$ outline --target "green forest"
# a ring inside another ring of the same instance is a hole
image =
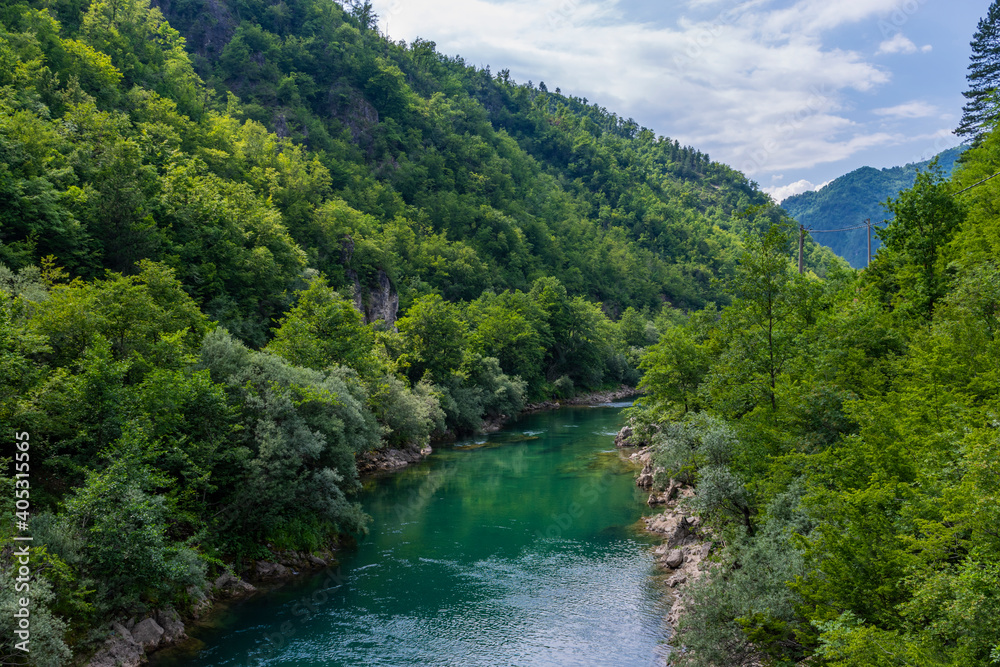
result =
[[[1000,665],[1000,271],[1000,231],[996,202],[1000,200],[1000,181],[986,179],[1000,172],[1000,134],[993,129],[972,144],[949,181],[933,168],[916,175],[915,184],[888,203],[893,220],[878,232],[882,246],[867,271],[834,273],[823,280],[793,272],[786,238],[776,227],[746,244],[730,287],[731,303],[694,311],[660,336],[641,361],[648,396],[634,413],[642,439],[652,442],[659,486],[666,489],[670,478],[698,485],[692,504],[716,541],[716,565],[691,589],[675,644],[688,650],[675,658],[678,665],[826,665],[837,667]],[[992,29],[1000,28],[1000,5],[994,3]]]
[[[830,230],[856,227],[870,220],[877,225],[892,217],[892,212],[885,207],[887,200],[896,198],[900,192],[913,186],[919,173],[928,169],[935,160],[945,177],[950,177],[967,144],[943,152],[931,160],[898,167],[878,169],[863,167],[835,179],[818,190],[791,196],[781,202],[781,207],[793,218],[807,229]],[[844,232],[815,234],[815,240],[845,259],[855,268],[865,268],[868,260],[868,231],[862,228]],[[881,241],[873,234],[872,239],[872,253],[877,252]]]
[[[189,609],[191,588],[280,548],[310,551],[363,538],[369,520],[359,506],[357,456],[380,448],[416,446],[477,431],[483,422],[515,415],[531,402],[638,383],[648,394],[632,415],[655,445],[661,483],[672,477],[698,483],[697,510],[719,538],[718,567],[700,584],[680,638],[692,664],[857,665],[1000,664],[1000,583],[998,394],[1000,291],[997,181],[955,194],[1000,169],[1000,134],[980,136],[950,181],[931,169],[893,200],[877,260],[863,273],[810,240],[801,275],[792,257],[797,224],[745,175],[593,103],[439,53],[433,41],[394,42],[379,33],[369,3],[342,6],[321,0],[19,0],[0,4],[0,531],[0,660],[26,665],[14,649],[16,494],[18,465],[30,461],[32,665],[61,665],[91,655],[107,634],[107,622],[166,606]],[[16,458],[13,443],[28,437],[30,459]]]

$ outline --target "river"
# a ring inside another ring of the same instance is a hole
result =
[[[654,541],[637,528],[646,496],[634,486],[634,469],[615,452],[612,440],[622,421],[623,404],[569,408],[525,416],[498,433],[440,447],[426,461],[397,473],[368,480],[360,500],[373,519],[369,535],[353,550],[342,553],[342,565],[214,613],[210,624],[188,628],[199,650],[171,650],[153,656],[154,667],[243,665],[294,666],[384,665],[388,666],[585,665],[661,665],[665,627],[650,549]]]

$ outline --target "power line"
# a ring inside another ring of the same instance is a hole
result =
[[[868,229],[868,264],[870,265],[872,257],[872,247],[871,230],[874,226],[885,223],[886,221],[872,223],[869,219],[865,224],[837,229],[824,230],[808,229],[801,225],[799,231],[799,274],[803,273],[804,269],[803,257],[804,243],[804,236],[806,232],[811,234],[820,233],[834,233],[852,231],[863,229]],[[1000,175],[1000,170],[992,175],[977,182],[955,193],[956,196],[981,185],[995,178]]]
[[[820,230],[805,228],[805,231],[812,233],[831,233],[851,231],[868,228],[867,224],[838,229],[824,230]],[[992,175],[977,182],[953,194],[956,195],[961,194],[981,185],[999,176],[1000,176],[1000,170]],[[873,225],[884,224],[886,221],[871,223]]]
[[[955,193],[956,195],[961,194],[978,186],[983,184],[992,179],[1000,175],[1000,170],[998,172],[986,178]]]
[[[840,229],[824,230],[816,230],[808,228],[805,228],[805,231],[812,233],[832,233],[837,232],[850,231],[860,229],[864,229],[869,225],[864,224],[855,226]],[[881,223],[871,223],[874,224],[883,224]]]

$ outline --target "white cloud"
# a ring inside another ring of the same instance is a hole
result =
[[[853,51],[823,46],[824,31],[893,11],[899,0],[786,0],[783,8],[773,9],[774,0],[745,0],[734,6],[710,0],[688,0],[681,6],[671,3],[678,20],[660,25],[625,19],[623,0],[378,0],[374,5],[395,38],[435,40],[443,53],[465,55],[471,64],[509,70],[520,82],[545,80],[550,90],[558,86],[566,93],[589,98],[612,110],[653,125],[657,132],[695,146],[751,175],[807,167],[840,160],[867,148],[901,142],[901,137],[867,129],[849,120],[846,97],[851,91],[870,92],[890,81],[890,73]]]
[[[925,53],[931,52],[933,48],[930,44],[919,48],[909,39],[900,32],[895,35],[891,38],[882,42],[877,50],[876,55],[891,54],[912,54],[918,51]]]
[[[762,189],[773,197],[779,204],[789,197],[800,194],[805,192],[819,190],[830,182],[817,185],[803,179],[793,183],[781,186],[773,186]]]
[[[880,116],[903,119],[926,118],[938,115],[940,111],[937,107],[921,101],[912,101],[906,103],[891,107],[875,109],[873,113]]]

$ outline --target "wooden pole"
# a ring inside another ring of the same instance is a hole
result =
[[[869,218],[866,222],[868,238],[868,261],[867,266],[871,266],[870,265],[872,257],[871,234],[872,228],[871,221]]]
[[[804,273],[804,261],[803,257],[804,243],[804,235],[805,231],[803,225],[800,225],[799,247],[798,254],[798,261],[799,273],[802,274]]]

